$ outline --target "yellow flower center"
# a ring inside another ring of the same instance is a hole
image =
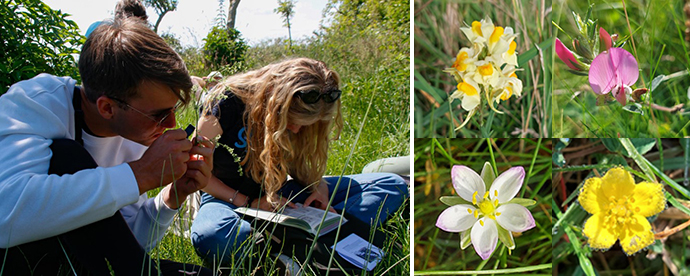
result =
[[[517,78],[517,75],[513,72],[509,77],[513,78]]]
[[[503,93],[501,96],[501,100],[507,100],[512,96],[513,92],[513,91],[512,87],[508,86],[505,88],[510,92],[508,93]]]
[[[493,74],[493,67],[491,64],[487,64],[485,65],[479,66],[478,69],[479,73],[483,76],[489,76]]]
[[[472,23],[472,27],[471,27],[474,33],[479,36],[482,36],[481,23],[477,21],[473,21]]]
[[[468,53],[463,51],[463,52],[458,53],[456,60],[453,65],[453,67],[457,69],[459,71],[465,71],[468,65],[464,62],[469,56],[468,57]]]
[[[462,82],[457,85],[457,89],[462,92],[469,96],[473,96],[478,94],[477,90],[471,85],[465,82]]]
[[[491,36],[490,37],[490,43],[496,43],[504,33],[504,28],[500,27],[495,27],[493,32]]]
[[[508,55],[513,55],[515,52],[516,46],[516,42],[514,41],[512,41],[509,46],[509,50],[507,52]]]
[[[476,205],[479,207],[479,210],[484,217],[487,217],[495,220],[497,216],[501,215],[499,214],[501,213],[495,212],[497,207],[498,207],[498,199],[496,199],[492,202],[488,197],[489,195],[489,191],[484,194],[483,200]],[[475,210],[475,217],[478,217],[478,215]],[[475,192],[475,196],[476,194],[478,192]],[[497,194],[497,191],[494,192]]]
[[[608,208],[608,212],[606,213],[604,223],[605,227],[610,228],[619,229],[625,225],[634,221],[633,214],[634,216],[634,208],[632,205],[633,202],[626,196],[617,199],[612,196],[609,199],[610,202]]]

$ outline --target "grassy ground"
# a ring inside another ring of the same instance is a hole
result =
[[[690,163],[690,139],[561,139],[556,142],[553,159],[559,165],[553,169],[554,196],[552,200],[557,221],[553,229],[553,247],[554,275],[690,275],[690,231],[686,228],[681,228],[674,234],[668,230],[690,220],[687,168]],[[579,189],[586,178],[604,175],[609,168],[621,166],[635,175],[636,183],[643,181],[659,182],[663,184],[668,202],[666,210],[656,216],[650,218],[654,232],[658,235],[654,244],[645,250],[631,256],[626,256],[618,242],[608,251],[593,250],[587,244],[582,232],[584,223],[590,215],[581,207],[577,199]],[[622,144],[629,142],[635,152],[640,154],[629,154]]]
[[[551,229],[553,222],[551,216],[551,140],[505,139],[415,139],[414,232],[414,263],[415,275],[469,275],[480,271],[493,274],[520,273],[539,275],[551,275],[551,246],[552,242]],[[479,172],[485,162],[491,162],[500,174],[511,167],[524,166],[526,173],[525,182],[518,196],[535,200],[536,204],[528,208],[532,213],[536,223],[536,227],[520,234],[515,235],[516,248],[511,252],[500,243],[491,257],[483,261],[471,246],[464,250],[460,250],[460,234],[444,232],[435,226],[438,216],[447,206],[439,201],[440,196],[454,195],[450,177],[450,171],[453,165],[464,165]]]
[[[568,33],[574,33],[575,23],[571,14],[575,12],[585,17],[589,6],[593,5],[592,17],[611,34],[615,33],[628,42],[622,47],[636,57],[640,70],[640,78],[634,88],[647,88],[651,90],[641,105],[643,114],[628,112],[617,102],[600,105],[596,105],[596,98],[589,85],[587,76],[577,76],[568,72],[566,66],[559,60],[555,60],[554,71],[553,137],[670,137],[687,136],[688,118],[689,113],[684,109],[677,112],[669,112],[650,108],[652,103],[667,107],[685,104],[688,100],[687,88],[690,84],[690,80],[686,71],[690,65],[687,30],[684,22],[689,19],[683,12],[684,1],[678,0],[632,1],[608,0],[596,1],[569,1],[553,1],[554,21]],[[572,47],[571,41],[566,34],[560,31],[557,35],[567,46]]]
[[[549,113],[551,106],[551,62],[553,38],[551,24],[551,0],[543,1],[530,0],[526,1],[506,0],[480,1],[426,1],[416,0],[414,8],[415,31],[414,44],[414,83],[415,88],[414,117],[414,131],[417,138],[430,137],[551,137],[551,117]],[[491,18],[496,26],[512,26],[519,35],[516,39],[519,66],[524,71],[517,71],[517,77],[522,80],[524,86],[521,98],[512,97],[507,101],[500,103],[498,109],[506,114],[494,114],[484,102],[480,112],[472,118],[466,127],[458,132],[454,131],[463,121],[467,114],[460,106],[460,100],[449,102],[448,97],[455,89],[457,83],[449,74],[442,71],[452,65],[460,48],[471,46],[460,28],[486,17]]]
[[[344,130],[339,140],[333,142],[329,154],[329,162],[326,174],[331,175],[351,174],[361,172],[364,165],[379,158],[404,155],[409,151],[409,109],[393,109],[390,102],[405,101],[404,91],[409,91],[409,86],[395,81],[399,74],[377,74],[373,72],[356,74],[338,69],[341,65],[335,64],[332,68],[340,73],[343,83],[341,87],[344,93],[342,97],[344,124]],[[366,275],[379,275],[385,272],[391,275],[409,274],[409,201],[405,203],[400,209],[382,228],[388,236],[383,248],[387,254],[380,264]],[[201,264],[201,260],[195,253],[190,241],[169,232],[159,246],[152,251],[154,257],[196,264]],[[189,124],[195,124],[197,117],[192,108],[188,108],[178,116],[178,127],[184,128]],[[252,267],[238,263],[231,265],[230,272],[224,272],[224,275],[251,275],[256,265]],[[261,266],[271,267],[275,260],[257,250],[255,256]],[[403,61],[396,61],[395,64],[410,64]],[[390,91],[394,93],[386,95],[380,91]],[[267,63],[283,59],[281,57],[276,60],[263,62]],[[150,196],[156,195],[154,191]]]

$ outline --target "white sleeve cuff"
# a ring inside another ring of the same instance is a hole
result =
[[[155,197],[154,202],[154,206],[158,213],[158,219],[159,223],[169,225],[172,221],[174,217],[178,210],[172,209],[166,205],[163,199],[162,193],[160,193]]]

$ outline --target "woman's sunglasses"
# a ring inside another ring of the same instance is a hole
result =
[[[329,103],[335,102],[341,95],[342,92],[339,90],[332,90],[326,93],[322,93],[318,90],[311,90],[307,91],[297,91],[294,95],[300,98],[304,103],[309,104],[313,104],[319,101],[319,99],[323,98],[324,102]]]

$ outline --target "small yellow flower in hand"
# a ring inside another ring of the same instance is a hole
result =
[[[646,218],[659,213],[665,209],[666,203],[662,185],[658,183],[643,182],[636,184],[631,174],[622,168],[613,168],[602,177],[594,177],[586,180],[578,199],[582,207],[592,215],[585,223],[583,234],[588,238],[590,248],[608,250],[618,239],[626,255],[632,255],[654,243],[654,235],[649,222]]]

